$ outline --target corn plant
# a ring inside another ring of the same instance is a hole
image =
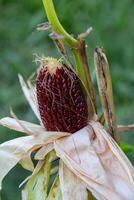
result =
[[[48,18],[48,22],[40,24],[36,27],[40,31],[44,31],[49,29],[51,32],[50,36],[53,40],[59,51],[62,57],[58,58],[36,56],[36,62],[40,65],[36,73],[36,78],[33,80],[24,81],[23,77],[19,74],[19,80],[24,94],[36,116],[39,122],[39,125],[23,121],[18,119],[16,115],[11,111],[11,117],[6,117],[0,120],[0,124],[14,130],[28,134],[26,136],[8,141],[0,145],[0,186],[5,175],[18,163],[24,168],[31,171],[31,175],[19,186],[22,188],[22,200],[113,200],[134,200],[134,168],[119,146],[120,142],[120,133],[126,131],[134,131],[134,125],[117,125],[110,73],[108,61],[103,49],[99,47],[94,50],[94,63],[101,104],[103,112],[101,116],[97,115],[96,92],[92,81],[86,48],[86,38],[92,31],[91,27],[85,32],[81,34],[76,38],[67,33],[59,21],[52,0],[43,0],[43,4]],[[68,48],[75,59],[73,64],[68,53]],[[32,159],[36,160],[35,166]],[[31,158],[31,154],[33,154],[33,159]]]

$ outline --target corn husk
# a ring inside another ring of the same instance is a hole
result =
[[[28,102],[36,116],[41,123],[40,115],[39,113],[37,99],[36,90],[35,86],[32,85],[30,81],[29,80],[26,84],[22,76],[20,74],[18,75],[20,84],[23,92]]]
[[[89,126],[68,137],[60,139],[55,141],[54,146],[58,156],[61,158],[66,165],[73,173],[87,184],[87,188],[91,191],[97,199],[104,199],[130,200],[134,199],[134,171],[133,167],[125,155],[120,149],[110,136],[103,128],[99,123],[95,122],[90,122]]]
[[[0,145],[0,188],[3,179],[10,170],[19,162],[24,168],[34,172],[31,177],[28,177],[29,181],[40,172],[41,168],[48,153],[54,149],[57,155],[60,159],[59,172],[59,182],[55,179],[55,183],[51,189],[52,192],[58,191],[59,195],[54,200],[60,196],[60,190],[61,188],[62,198],[64,200],[70,199],[75,200],[77,194],[77,200],[82,200],[81,194],[83,194],[83,199],[86,199],[86,189],[89,189],[98,200],[134,200],[134,169],[131,163],[112,138],[98,122],[94,121],[90,121],[88,125],[82,129],[73,134],[61,132],[47,132],[44,127],[17,119],[7,117],[0,120],[0,124],[16,131],[25,132],[28,136],[18,138],[4,143]],[[39,160],[39,166],[33,171],[33,164],[31,160],[31,153],[36,151],[35,158]],[[30,92],[28,89],[26,95],[29,96],[29,102],[32,107],[31,102],[34,103],[31,99]],[[27,194],[26,190],[23,190],[23,199],[27,200]],[[49,199],[51,199],[51,194],[49,194]],[[35,108],[34,112],[38,115]],[[24,88],[27,87],[23,84]],[[69,186],[71,187],[69,192]]]
[[[29,170],[33,170],[33,166],[31,162],[32,162],[30,157],[29,154],[30,153],[42,147],[43,146],[47,145],[53,141],[57,138],[67,135],[69,135],[68,133],[50,132],[46,132],[41,126],[30,123],[20,120],[19,121],[15,119],[7,117],[0,120],[0,124],[6,126],[11,129],[22,132],[29,131],[25,133],[29,133],[34,135],[22,137],[8,141],[0,145],[0,189],[1,187],[1,183],[6,174],[18,163],[19,163],[27,169]],[[34,131],[34,127],[36,127],[35,132],[32,131]],[[27,127],[26,129],[24,128]]]
[[[73,173],[69,169],[63,162],[61,159],[59,169],[60,184],[60,186],[62,193],[62,198],[63,196],[62,200],[67,200],[71,199],[76,200],[87,200],[88,198],[88,193],[86,188],[86,184],[82,181],[81,180],[80,178]]]
[[[103,128],[99,123],[95,122],[90,122],[88,126],[75,133],[71,135],[67,134],[68,133],[46,132],[44,130],[44,134],[38,132],[38,136],[34,135],[18,138],[4,143],[0,146],[0,154],[1,158],[0,163],[0,173],[1,181],[11,168],[15,166],[19,162],[23,160],[28,153],[32,150],[38,149],[44,147],[48,148],[47,145],[52,143],[57,155],[64,163],[69,170],[67,170],[63,174],[63,169],[60,167],[60,178],[62,184],[61,185],[62,191],[66,191],[67,185],[62,183],[68,180],[65,178],[70,176],[70,170],[77,178],[83,182],[86,186],[94,195],[98,199],[111,199],[111,197],[118,200],[130,200],[134,199],[134,171],[133,167],[128,159],[111,137]],[[1,125],[4,120],[4,125],[6,125],[6,119],[9,128],[8,119],[10,118],[6,118],[0,121]],[[21,126],[21,130],[18,126],[14,127],[14,122],[12,128],[19,131],[19,130],[23,131]],[[70,184],[74,183],[73,175],[70,179]],[[67,199],[66,197],[66,193],[62,192],[63,199]],[[46,155],[45,151],[40,155],[42,160],[43,154]],[[76,192],[79,184],[76,184]],[[81,183],[81,188],[83,185]]]

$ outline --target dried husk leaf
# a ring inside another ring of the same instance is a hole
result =
[[[102,199],[115,200],[134,200],[134,172],[133,168],[131,164],[125,155],[115,143],[111,137],[103,128],[99,123],[95,122],[91,122],[89,126],[84,128],[70,136],[66,138],[62,138],[55,141],[54,146],[58,156],[61,158],[66,165],[75,175],[81,179],[87,184],[87,188],[91,191],[98,200]]]
[[[36,89],[30,82],[29,80],[28,84],[26,84],[22,76],[20,75],[18,75],[21,86],[21,87],[26,98],[29,104],[36,116],[39,120],[41,122],[40,116],[38,108],[37,98],[36,93]]]
[[[31,156],[32,151],[31,151],[29,152],[28,152],[26,156],[22,158],[19,162],[19,164],[21,164],[23,168],[28,170],[33,171],[34,169],[34,165],[32,161]]]
[[[62,193],[62,200],[70,200],[68,199],[77,200],[87,200],[88,198],[88,194],[85,183],[79,179],[76,175],[71,172],[62,161],[60,161],[59,172],[60,182],[60,186]]]
[[[31,162],[30,156],[31,152],[40,148],[50,143],[51,143],[58,138],[63,137],[69,135],[68,133],[56,132],[46,132],[41,126],[35,125],[34,124],[19,120],[19,124],[17,119],[9,118],[5,118],[0,120],[0,124],[17,131],[23,132],[27,129],[29,131],[26,133],[33,133],[33,135],[29,136],[22,137],[8,141],[0,145],[0,190],[1,188],[1,184],[3,179],[10,170],[19,162],[24,167],[29,170],[33,170],[33,166]]]
[[[38,125],[28,122],[22,120],[14,119],[16,118],[4,117],[6,118],[2,118],[0,121],[0,125],[4,126],[11,129],[19,132],[26,133],[29,135],[35,135],[42,134],[46,131],[45,130],[42,126]]]
[[[44,127],[28,122],[8,117],[6,117],[0,120],[0,125],[2,125],[11,129],[17,131],[29,134],[30,135],[32,135],[43,140],[46,141],[47,144],[52,142],[54,140],[58,138],[59,138],[70,135],[70,133],[63,132],[49,131],[45,131]]]
[[[98,200],[134,200],[134,171],[133,167],[128,159],[108,133],[104,129],[99,123],[91,121],[88,126],[73,134],[58,132],[46,132],[41,126],[18,120],[11,118],[5,118],[0,120],[0,124],[21,132],[25,132],[28,129],[27,133],[34,135],[19,138],[6,142],[0,145],[0,185],[5,175],[19,162],[28,169],[31,170],[31,162],[28,157],[32,151],[42,148],[36,155],[38,159],[42,159],[51,148],[49,148],[53,146],[57,154],[65,164],[68,169],[72,171],[71,173],[75,174],[77,178],[84,182],[86,186],[93,194]],[[62,181],[68,180],[66,173],[62,173],[64,174],[64,178]],[[27,192],[23,191],[24,199],[26,196]],[[27,158],[29,162],[28,166],[26,162]],[[74,178],[70,178],[70,182],[71,182]],[[63,176],[60,175],[60,181]],[[53,144],[50,146],[47,144]]]
[[[44,145],[41,149],[40,148],[36,154],[35,153],[34,159],[39,160],[43,160],[47,154],[53,150],[54,148],[52,143],[49,143],[51,144],[47,144],[45,147]]]
[[[4,143],[0,145],[0,190],[1,188],[1,183],[6,174],[19,162],[21,161],[21,164],[27,168],[27,169],[31,170],[31,160],[27,159],[27,164],[26,166],[25,160],[29,153],[31,149],[36,148],[34,149],[41,147],[39,146],[43,145],[43,141],[34,137],[35,136],[25,136],[27,137],[22,137],[15,139],[12,140]]]

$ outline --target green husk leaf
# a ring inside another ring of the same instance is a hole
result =
[[[88,200],[96,200],[96,198],[94,197],[90,191],[88,191]]]
[[[47,200],[62,200],[62,196],[60,188],[59,178],[57,175],[50,190],[49,194],[47,198]]]
[[[44,161],[44,165],[41,168],[37,174],[33,175],[31,179],[30,179],[26,185],[25,189],[24,189],[26,197],[27,200],[43,200],[47,199],[48,190],[50,178],[51,170],[51,161],[55,154],[53,150],[52,152],[49,153],[46,157]]]

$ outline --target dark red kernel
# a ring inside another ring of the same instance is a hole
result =
[[[41,119],[43,124],[48,131],[61,131],[73,133],[79,130],[87,125],[88,117],[88,110],[87,105],[86,98],[83,91],[82,84],[80,80],[77,76],[72,70],[72,69],[63,64],[55,59],[47,59],[47,63],[44,62],[38,73],[36,85],[37,93],[37,98]]]

